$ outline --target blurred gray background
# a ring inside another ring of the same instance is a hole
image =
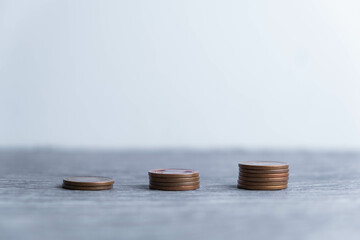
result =
[[[360,1],[232,1],[192,0],[170,1],[161,0],[147,1],[136,0],[128,1],[58,1],[54,0],[8,1],[0,0],[0,147],[86,147],[127,149],[132,148],[226,148],[230,147],[267,148],[333,149],[337,150],[356,149],[360,147],[360,68]]]

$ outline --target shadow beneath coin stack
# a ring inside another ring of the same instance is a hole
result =
[[[67,190],[65,188],[64,189],[62,184],[60,184],[56,185],[56,188],[61,189]]]
[[[227,185],[223,186],[226,187],[228,189],[233,189],[231,190],[236,189],[238,189],[236,184],[230,184],[232,185]]]
[[[220,191],[222,190],[226,191],[224,190],[231,190],[238,189],[236,184],[227,184],[223,185],[217,185],[213,186],[216,187],[218,191],[219,189]]]
[[[150,189],[149,189],[149,185],[129,185],[129,187],[136,189],[143,190],[152,190]]]

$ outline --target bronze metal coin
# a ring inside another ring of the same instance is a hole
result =
[[[288,173],[272,174],[258,174],[250,173],[240,172],[239,175],[245,177],[262,178],[278,178],[289,177],[289,174]]]
[[[197,189],[201,186],[199,185],[187,186],[183,186],[171,187],[159,186],[149,185],[149,188],[152,189],[157,190],[174,191],[178,191],[195,190]]]
[[[114,182],[114,180],[110,178],[105,177],[91,176],[77,176],[73,177],[67,177],[63,179],[63,183],[68,185],[77,186],[89,186],[87,187],[94,186],[105,186],[112,185]]]
[[[247,162],[243,162],[239,163],[239,167],[246,169],[262,170],[281,169],[288,169],[288,164],[284,162],[270,161],[249,161]]]
[[[173,178],[175,177],[170,178],[162,177],[155,177],[149,176],[149,180],[151,181],[158,182],[170,183],[183,182],[195,182],[200,180],[200,178],[198,177],[179,178]]]
[[[238,185],[238,188],[250,190],[279,190],[286,189],[287,187],[287,185],[271,186],[252,186]]]
[[[158,182],[150,181],[150,185],[155,186],[162,186],[169,187],[186,186],[190,186],[199,185],[200,183],[199,181],[193,182],[180,182],[170,183]]]
[[[239,180],[241,180],[253,182],[279,182],[288,181],[288,177],[278,178],[259,178],[247,177],[239,176]]]
[[[149,176],[156,177],[168,177],[166,178],[175,177],[180,178],[197,177],[199,176],[199,172],[195,170],[183,169],[154,169],[156,170],[151,170],[148,172]]]
[[[289,182],[285,181],[280,182],[251,182],[242,180],[238,180],[238,184],[240,185],[251,186],[267,186],[269,185],[272,186],[285,185]]]
[[[239,172],[251,173],[260,174],[271,174],[288,173],[289,171],[289,169],[285,169],[271,170],[256,170],[241,168],[240,166]]]
[[[64,184],[63,185],[62,187],[66,189],[75,190],[83,190],[92,191],[107,190],[112,188],[114,186],[112,185],[96,186],[76,186]]]

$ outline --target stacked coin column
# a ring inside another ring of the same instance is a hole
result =
[[[176,191],[195,190],[200,187],[200,183],[199,172],[194,170],[180,169],[158,169],[154,170],[151,170],[148,172],[149,176],[149,187],[150,189],[170,191]]]
[[[90,191],[107,190],[112,188],[114,183],[114,180],[110,178],[105,177],[89,176],[75,176],[73,177],[67,177],[63,179],[63,188],[69,189],[72,190],[83,190]]]
[[[238,188],[250,190],[277,190],[286,189],[288,184],[289,174],[289,168],[288,164],[283,162],[267,161],[253,161],[249,162],[245,162],[239,163],[239,171]]]

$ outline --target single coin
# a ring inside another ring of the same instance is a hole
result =
[[[239,176],[239,180],[241,180],[253,182],[279,182],[288,181],[288,177],[278,178],[259,178],[247,177]]]
[[[89,186],[91,187],[83,186],[76,186],[64,184],[63,185],[62,187],[66,189],[75,190],[83,190],[92,191],[107,190],[112,188],[114,186],[112,185],[96,186]]]
[[[288,173],[289,171],[289,169],[285,169],[271,170],[256,170],[241,168],[240,166],[239,172],[251,173],[268,174],[273,174],[284,173]]]
[[[197,177],[199,176],[199,172],[195,170],[183,169],[154,169],[156,170],[151,170],[148,172],[149,176],[156,177]]]
[[[287,185],[271,186],[252,186],[238,185],[238,188],[250,190],[277,190],[286,189],[287,187]]]
[[[262,185],[267,186],[269,185],[272,186],[285,185],[289,182],[285,181],[280,182],[251,182],[242,180],[238,180],[238,184],[240,185],[251,186],[264,186]]]
[[[194,190],[198,189],[200,186],[201,185],[186,186],[170,187],[161,186],[157,186],[149,185],[149,188],[152,189],[160,190],[173,191],[179,191]]]
[[[166,177],[155,177],[149,176],[149,180],[151,181],[158,182],[170,183],[183,182],[196,182],[200,180],[200,178],[198,177],[189,177],[185,178],[183,177],[179,178],[171,177],[170,178]]]
[[[288,177],[289,175],[288,173],[272,174],[258,174],[250,173],[240,172],[239,175],[245,177],[263,178],[277,178]]]
[[[239,163],[239,167],[247,169],[261,170],[276,169],[288,169],[288,164],[284,162],[270,161],[249,161],[247,162],[243,162]]]
[[[200,183],[199,181],[195,182],[180,182],[170,183],[158,182],[150,181],[150,185],[155,186],[163,186],[167,187],[166,186],[170,187],[185,186],[190,186],[199,185]]]
[[[67,177],[63,179],[63,183],[66,184],[76,186],[103,186],[112,185],[114,182],[114,180],[110,178],[105,177],[91,176],[76,176],[74,177]]]

